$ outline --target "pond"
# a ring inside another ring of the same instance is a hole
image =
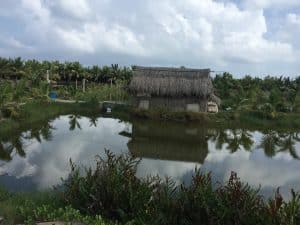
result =
[[[106,148],[118,154],[130,152],[142,160],[138,168],[138,176],[146,176],[150,174],[163,176],[171,176],[178,182],[188,183],[196,166],[204,171],[212,171],[214,180],[222,183],[228,181],[231,171],[235,171],[242,180],[255,187],[260,187],[260,193],[267,197],[274,194],[275,189],[279,187],[282,194],[288,198],[290,188],[300,191],[300,137],[297,132],[287,131],[234,129],[219,129],[207,128],[200,125],[177,123],[146,121],[140,120],[129,122],[125,122],[118,119],[102,117],[87,117],[76,115],[65,115],[50,120],[33,127],[16,132],[8,137],[0,137],[0,185],[4,186],[13,191],[30,191],[47,189],[61,183],[61,178],[66,178],[70,172],[69,159],[81,165],[92,166],[95,162],[95,155],[103,156]]]

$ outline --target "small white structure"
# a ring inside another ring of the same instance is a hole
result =
[[[109,107],[106,108],[106,113],[111,113],[112,111],[113,110]]]
[[[51,81],[49,77],[49,70],[47,70],[46,77],[46,81],[49,85],[51,82]]]
[[[207,103],[207,112],[210,113],[218,113],[218,107],[217,103],[210,101]]]

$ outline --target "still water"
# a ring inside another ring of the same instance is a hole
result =
[[[148,121],[142,121],[124,122],[117,119],[101,117],[83,117],[75,115],[61,116],[38,125],[15,133],[7,138],[0,137],[0,185],[4,186],[13,191],[27,191],[48,189],[61,183],[61,178],[66,178],[70,171],[69,162],[70,158],[78,164],[89,166],[95,163],[95,155],[104,156],[104,150],[108,149],[118,154],[130,152],[142,160],[138,168],[138,176],[145,176],[150,174],[163,176],[171,176],[178,182],[188,183],[196,166],[204,171],[212,171],[214,180],[222,183],[228,180],[231,171],[235,171],[242,180],[261,189],[260,193],[267,197],[273,194],[275,189],[279,187],[283,195],[288,198],[290,188],[300,191],[300,135],[296,132],[281,132],[272,130],[220,129],[205,128],[200,125],[190,125],[178,123],[168,123]]]

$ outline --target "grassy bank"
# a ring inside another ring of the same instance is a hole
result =
[[[86,173],[82,175],[82,168],[71,163],[71,172],[69,178],[63,182],[64,188],[48,193],[37,193],[33,194],[19,193],[10,193],[0,188],[0,211],[7,223],[33,223],[33,221],[50,221],[57,220],[86,222],[88,224],[109,224],[116,223],[120,224],[171,225],[193,224],[202,225],[231,225],[235,224],[242,225],[298,225],[300,221],[300,194],[291,190],[291,200],[285,201],[277,190],[273,198],[266,200],[259,195],[257,190],[244,183],[233,172],[227,182],[223,185],[212,181],[213,174],[205,174],[196,169],[189,185],[182,184],[178,185],[170,178],[162,179],[157,176],[144,178],[136,177],[136,170],[140,161],[132,156],[128,155],[115,156],[108,151],[105,158],[97,158],[97,165],[95,169],[87,168]]]
[[[92,216],[84,215],[77,210],[67,205],[63,202],[61,197],[58,192],[53,191],[53,192],[47,191],[49,192],[23,193],[11,193],[4,189],[0,187],[0,216],[4,216],[4,221],[2,224],[6,225],[17,224],[35,224],[36,222],[53,221],[63,221],[67,223],[76,222],[82,222],[87,224],[100,225],[112,225],[115,223],[104,221],[100,215],[96,215]]]
[[[143,110],[137,109],[133,109],[129,112],[132,118],[146,119],[157,120],[174,121],[181,122],[189,122],[198,123],[203,125],[215,127],[233,128],[237,128],[268,129],[266,128],[275,129],[300,129],[300,115],[297,113],[277,113],[271,116],[263,113],[259,111],[248,111],[222,112],[215,114],[200,113],[188,112],[175,112],[169,111],[165,109]]]
[[[237,128],[260,129],[274,129],[278,130],[291,129],[300,129],[300,115],[297,113],[278,113],[272,117],[264,115],[264,114],[258,111],[248,111],[222,112],[215,114],[184,112],[173,112],[165,109],[145,110],[135,109],[126,105],[116,105],[112,107],[112,113],[107,116],[121,119],[127,121],[138,119],[142,119],[170,121],[190,123],[197,123],[208,127],[223,128]],[[20,106],[17,112],[17,118],[7,118],[4,120],[0,121],[0,136],[5,136],[9,135],[13,132],[37,125],[44,121],[48,121],[62,115],[69,115],[67,114],[96,117],[107,114],[103,114],[96,101],[87,103],[73,103],[73,104],[44,101],[30,101],[27,104]]]

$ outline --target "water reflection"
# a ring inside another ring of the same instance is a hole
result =
[[[300,136],[298,132],[269,130],[255,131],[244,129],[214,129],[192,124],[168,123],[144,121],[123,122],[117,119],[105,118],[94,115],[83,115],[75,114],[51,119],[38,124],[32,124],[29,128],[25,127],[13,133],[0,138],[0,184],[4,185],[13,190],[31,190],[48,188],[59,183],[61,177],[66,177],[69,172],[69,161],[70,157],[75,162],[86,165],[94,165],[94,156],[103,154],[105,149],[112,149],[116,154],[129,152],[143,159],[137,171],[139,176],[145,176],[151,174],[158,174],[162,176],[172,176],[178,181],[188,182],[196,166],[205,171],[212,171],[218,181],[227,181],[231,171],[236,171],[242,179],[255,186],[262,185],[262,193],[269,195],[276,187],[281,186],[283,191],[287,193],[289,188],[294,188],[300,190],[300,174],[295,172],[300,170],[299,153]]]
[[[203,163],[208,153],[208,130],[203,128],[193,127],[182,127],[182,124],[162,123],[158,123],[154,122],[150,123],[146,121],[140,121],[138,122],[133,122],[131,138],[127,145],[130,152],[137,157],[147,158],[176,161],[195,162]]]
[[[70,119],[69,122],[70,126],[69,130],[72,131],[76,129],[76,128],[81,129],[81,125],[80,125],[79,121],[81,118],[81,116],[77,114],[73,114],[75,115],[70,115],[69,118]]]
[[[276,155],[279,152],[283,152],[285,151],[289,153],[293,158],[298,159],[299,159],[299,156],[296,151],[296,147],[297,142],[300,142],[300,140],[299,133],[295,132],[288,132],[282,133],[271,131],[267,131],[262,138],[261,143],[259,147],[263,148],[266,154],[267,155],[271,157]]]
[[[97,127],[90,126],[90,118],[82,116],[79,120],[81,129],[75,129],[70,132],[69,128],[70,120],[69,116],[62,116],[51,122],[51,126],[41,126],[41,130],[33,132],[33,137],[30,131],[19,131],[15,137],[19,137],[22,141],[23,150],[25,148],[26,157],[22,157],[16,149],[10,148],[10,153],[7,148],[1,150],[1,159],[7,159],[6,161],[0,161],[0,174],[8,174],[5,176],[0,176],[0,184],[3,184],[12,190],[27,190],[42,189],[50,187],[59,183],[62,177],[66,177],[69,172],[69,160],[71,157],[74,162],[85,165],[92,165],[94,162],[94,156],[103,154],[104,148],[115,150],[115,153],[127,152],[126,146],[128,138],[119,136],[119,132],[125,129],[127,123],[119,123],[119,120],[107,118],[98,118],[99,122]],[[48,139],[49,135],[43,135],[42,131],[47,127],[52,133],[52,138]],[[1,142],[4,147],[10,146],[9,140],[4,140],[1,136]],[[6,156],[3,158],[2,155]]]
[[[248,130],[242,129],[227,130],[221,129],[217,129],[211,136],[211,140],[216,143],[216,148],[221,150],[222,148],[223,150],[223,146],[227,145],[226,149],[228,149],[233,153],[242,148],[246,150],[250,151],[252,146],[254,142],[252,135]]]

